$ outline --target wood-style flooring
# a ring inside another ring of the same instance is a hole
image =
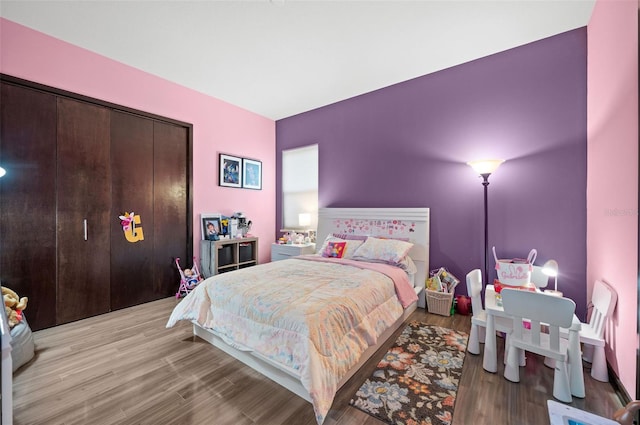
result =
[[[14,425],[33,425],[181,424],[242,425],[315,425],[316,421],[310,404],[193,335],[191,324],[182,322],[169,330],[164,327],[176,300],[172,297],[56,327],[35,332],[36,357],[14,373]],[[486,373],[482,367],[482,357],[467,353],[454,413],[453,425],[549,425],[546,401],[552,398],[553,370],[545,367],[537,356],[529,354],[527,366],[521,369],[521,383],[510,383],[503,378],[501,363],[497,374]],[[338,393],[325,424],[355,424],[378,425],[383,423],[348,405],[350,397],[369,375],[386,348],[395,341],[395,335]],[[573,406],[610,418],[622,404],[611,385],[593,380],[585,368],[586,399],[574,399]],[[468,332],[470,327],[470,316],[442,317],[419,309],[409,318]]]

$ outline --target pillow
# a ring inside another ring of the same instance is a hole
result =
[[[346,247],[347,243],[346,241],[340,242],[333,241],[329,241],[326,247],[322,253],[322,257],[339,258],[343,258],[346,251]]]
[[[399,264],[406,256],[413,245],[412,243],[393,239],[381,239],[372,237],[368,237],[366,241],[359,247],[353,255],[354,259],[383,261],[392,264]]]
[[[417,273],[417,267],[410,256],[406,255],[397,265],[404,270],[407,274],[412,275]]]
[[[354,253],[357,249],[360,246],[365,242],[361,240],[346,240],[332,236],[330,233],[325,239],[325,240],[320,248],[317,253],[322,255],[326,248],[329,242],[346,242],[346,246],[345,251],[342,258],[348,259],[352,258]]]
[[[341,234],[334,233],[333,236],[341,239],[348,240],[360,240],[364,242],[367,238],[369,236],[365,235],[356,235],[343,233]]]

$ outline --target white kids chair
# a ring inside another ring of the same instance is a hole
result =
[[[544,267],[534,265],[533,268],[530,280],[535,285],[537,289],[545,288],[548,284],[549,276],[542,271]]]
[[[603,382],[609,381],[605,351],[605,336],[606,324],[613,313],[617,300],[617,294],[610,285],[601,280],[597,280],[595,283],[591,302],[593,309],[588,323],[581,323],[580,338],[582,345],[582,359],[586,362],[592,364],[591,371],[591,375],[593,379]],[[554,367],[553,359],[546,358],[544,364],[549,367]],[[561,338],[568,339],[568,329],[561,329]]]
[[[473,354],[479,354],[481,350],[479,346],[480,342],[484,343],[487,322],[486,313],[483,307],[481,295],[483,290],[482,274],[480,269],[475,269],[466,274],[466,280],[468,296],[471,298],[472,309],[471,328],[467,350]],[[506,332],[510,331],[512,327],[512,323],[509,319],[501,317],[495,317],[495,327],[496,331]]]
[[[609,382],[605,350],[605,332],[606,324],[613,313],[617,300],[617,294],[610,285],[601,280],[596,280],[591,301],[593,308],[588,324],[583,322],[580,333],[580,340],[583,344],[583,359],[587,362],[592,363],[591,376],[595,379],[602,382]]]
[[[537,292],[526,291],[513,289],[503,289],[501,293],[503,306],[505,313],[512,317],[512,329],[506,341],[507,360],[503,376],[508,380],[514,382],[520,382],[519,373],[520,361],[523,351],[529,351],[555,360],[555,366],[553,390],[553,396],[562,402],[572,402],[572,395],[568,364],[569,358],[568,341],[560,337],[560,328],[568,328],[572,325],[575,308],[575,303],[567,298],[556,297]],[[530,329],[526,329],[522,326],[523,320],[531,322]],[[542,331],[542,323],[548,327],[548,334]]]

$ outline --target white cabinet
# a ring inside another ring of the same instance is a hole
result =
[[[281,244],[273,243],[271,247],[271,261],[276,261],[285,259],[293,257],[298,255],[315,254],[315,244],[312,243],[308,244]]]

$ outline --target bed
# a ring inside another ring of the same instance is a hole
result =
[[[318,254],[301,256],[218,275],[205,280],[176,306],[166,326],[173,326],[179,319],[192,321],[194,334],[241,361],[311,403],[319,425],[323,422],[337,391],[402,324],[415,309],[425,305],[424,284],[429,266],[429,208],[327,208],[319,210],[317,240]],[[343,258],[335,258],[339,250]]]

